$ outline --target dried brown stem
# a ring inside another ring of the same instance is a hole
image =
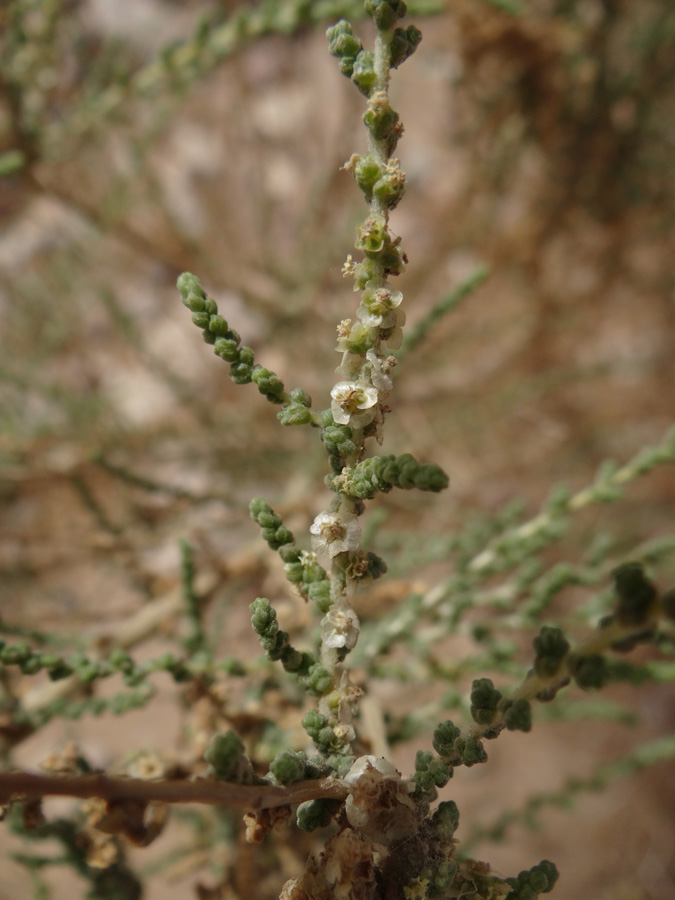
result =
[[[145,802],[158,802],[170,804],[193,803],[229,806],[252,812],[300,803],[318,798],[345,799],[349,791],[340,781],[332,777],[301,782],[287,787],[279,787],[272,785],[244,785],[204,779],[192,780],[148,780],[99,774],[81,776],[53,775],[17,771],[8,773],[0,773],[0,804],[6,804],[13,800],[33,799],[49,796],[68,796],[86,799],[96,797],[110,802],[133,799]]]

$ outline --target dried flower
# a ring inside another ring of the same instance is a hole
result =
[[[344,515],[330,514],[322,511],[315,519],[310,529],[313,549],[317,553],[324,551],[331,558],[342,552],[355,551],[360,547],[361,530],[356,517]]]
[[[322,641],[325,646],[331,648],[340,648],[344,647],[349,650],[353,649],[357,642],[359,631],[359,621],[355,611],[348,607],[342,608],[335,604],[325,616],[321,624]]]

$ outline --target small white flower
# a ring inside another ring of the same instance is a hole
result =
[[[342,608],[333,606],[325,616],[321,624],[321,635],[323,645],[330,648],[340,648],[344,647],[349,650],[353,649],[357,642],[359,631],[359,621],[357,615],[350,607]]]
[[[341,364],[335,371],[343,380],[350,381],[357,377],[363,365],[363,360],[362,356],[350,353],[349,351],[344,351]]]
[[[322,512],[315,519],[310,529],[313,549],[317,553],[325,550],[331,559],[341,552],[357,550],[360,546],[361,530],[356,518]]]
[[[386,286],[377,288],[368,288],[364,291],[361,304],[358,311],[358,317],[363,324],[371,327],[390,328],[396,323],[396,311],[403,299],[403,293],[397,290],[392,290]]]
[[[383,362],[377,355],[374,349],[369,349],[366,354],[366,358],[368,362],[370,379],[375,388],[382,394],[387,394],[391,392],[392,388],[392,381]]]
[[[355,427],[361,427],[369,423],[374,417],[374,411],[370,411],[378,403],[378,392],[376,388],[371,386],[361,386],[353,382],[341,381],[334,386],[331,392],[331,410],[334,421],[338,424],[349,424]]]
[[[405,311],[398,309],[394,311],[395,319],[386,327],[391,328],[390,334],[384,339],[389,348],[393,350],[399,349],[401,345],[403,335],[402,328],[406,320]]]

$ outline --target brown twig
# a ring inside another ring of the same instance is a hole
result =
[[[62,775],[48,775],[23,771],[0,773],[0,804],[6,804],[14,800],[34,799],[49,796],[68,796],[86,799],[96,797],[108,801],[137,800],[145,803],[158,802],[170,804],[193,803],[229,806],[252,812],[300,803],[319,798],[346,799],[348,791],[342,782],[332,777],[301,782],[287,787],[268,785],[244,785],[205,779],[189,780],[172,779],[155,781],[125,777],[116,777],[100,774],[78,776]]]

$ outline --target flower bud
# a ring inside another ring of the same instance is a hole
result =
[[[495,716],[498,704],[502,697],[501,692],[494,688],[493,682],[488,678],[481,678],[473,681],[470,698],[471,700],[471,714],[473,718],[478,724],[487,725],[491,723]]]
[[[380,253],[385,244],[386,236],[386,221],[384,217],[379,215],[370,215],[357,229],[358,238],[355,245],[357,249],[363,250],[367,255]]]
[[[283,750],[278,753],[270,764],[270,771],[278,783],[282,785],[289,785],[297,782],[303,780],[305,773],[306,755],[302,752],[298,752],[291,750]]]
[[[365,96],[369,96],[375,86],[377,79],[377,75],[374,66],[374,56],[373,51],[367,50],[361,50],[358,54],[353,65],[351,79]]]
[[[251,623],[254,630],[259,636],[276,633],[278,628],[276,611],[272,607],[268,598],[257,598],[250,604],[249,608],[252,614]]]
[[[183,272],[178,278],[176,283],[179,291],[184,301],[191,294],[205,299],[205,294],[201,286],[198,278],[194,274],[187,272]]]
[[[227,781],[250,781],[250,762],[246,759],[244,745],[242,741],[234,731],[230,730],[225,733],[216,735],[208,748],[204,753],[204,758],[211,766],[217,778]]]
[[[602,656],[594,654],[586,656],[578,654],[570,654],[568,658],[568,667],[571,675],[578,686],[585,690],[600,688],[607,682],[609,674],[606,663]]]
[[[237,384],[249,384],[252,380],[252,368],[250,365],[243,363],[236,363],[231,366],[229,377]]]
[[[354,167],[354,175],[358,185],[365,195],[366,199],[370,200],[373,193],[373,187],[381,177],[382,172],[380,167],[372,156],[368,155],[364,157],[359,157]]]
[[[461,733],[459,728],[450,720],[446,720],[445,722],[437,726],[434,732],[432,744],[441,757],[453,757],[455,754],[454,746],[455,742]]]
[[[615,569],[612,573],[614,587],[618,600],[616,616],[620,624],[630,627],[644,624],[652,611],[657,595],[656,589],[646,576],[642,564],[635,562],[628,562]]]
[[[510,700],[504,701],[500,704],[503,714],[503,719],[505,727],[510,730],[518,730],[528,732],[531,730],[531,705],[526,699],[519,699],[514,701]]]
[[[205,298],[203,294],[189,293],[183,301],[187,308],[194,312],[199,312],[205,310]]]
[[[341,809],[342,805],[341,801],[333,800],[325,798],[321,798],[310,801],[306,801],[298,806],[296,815],[298,827],[305,831],[310,832],[320,827],[325,827],[329,825],[334,815]]]
[[[363,117],[364,122],[370,131],[374,139],[379,141],[388,138],[398,123],[399,115],[390,105],[387,94],[379,90],[370,97],[366,112]]]
[[[396,28],[392,37],[390,48],[390,66],[395,69],[399,66],[414,53],[422,38],[422,33],[413,25],[409,25],[404,28]]]
[[[365,9],[368,15],[372,17],[379,31],[387,31],[392,27],[396,20],[404,17],[407,10],[406,4],[401,0],[366,0],[365,5]]]
[[[210,322],[210,318],[209,312],[203,311],[201,312],[197,312],[192,314],[192,320],[193,324],[200,328],[204,329],[209,328]]]
[[[558,671],[562,661],[569,651],[570,646],[561,629],[554,626],[543,626],[532,643],[536,653],[534,668],[538,675],[545,678],[554,676]]]
[[[289,395],[291,402],[310,408],[312,402],[311,397],[308,392],[300,388],[295,388],[291,390]]]
[[[432,824],[440,840],[443,844],[448,845],[459,825],[459,811],[455,801],[442,801],[432,816]]]
[[[219,337],[224,337],[228,336],[228,324],[222,315],[215,315],[210,317],[210,320],[208,326],[210,332]]]

